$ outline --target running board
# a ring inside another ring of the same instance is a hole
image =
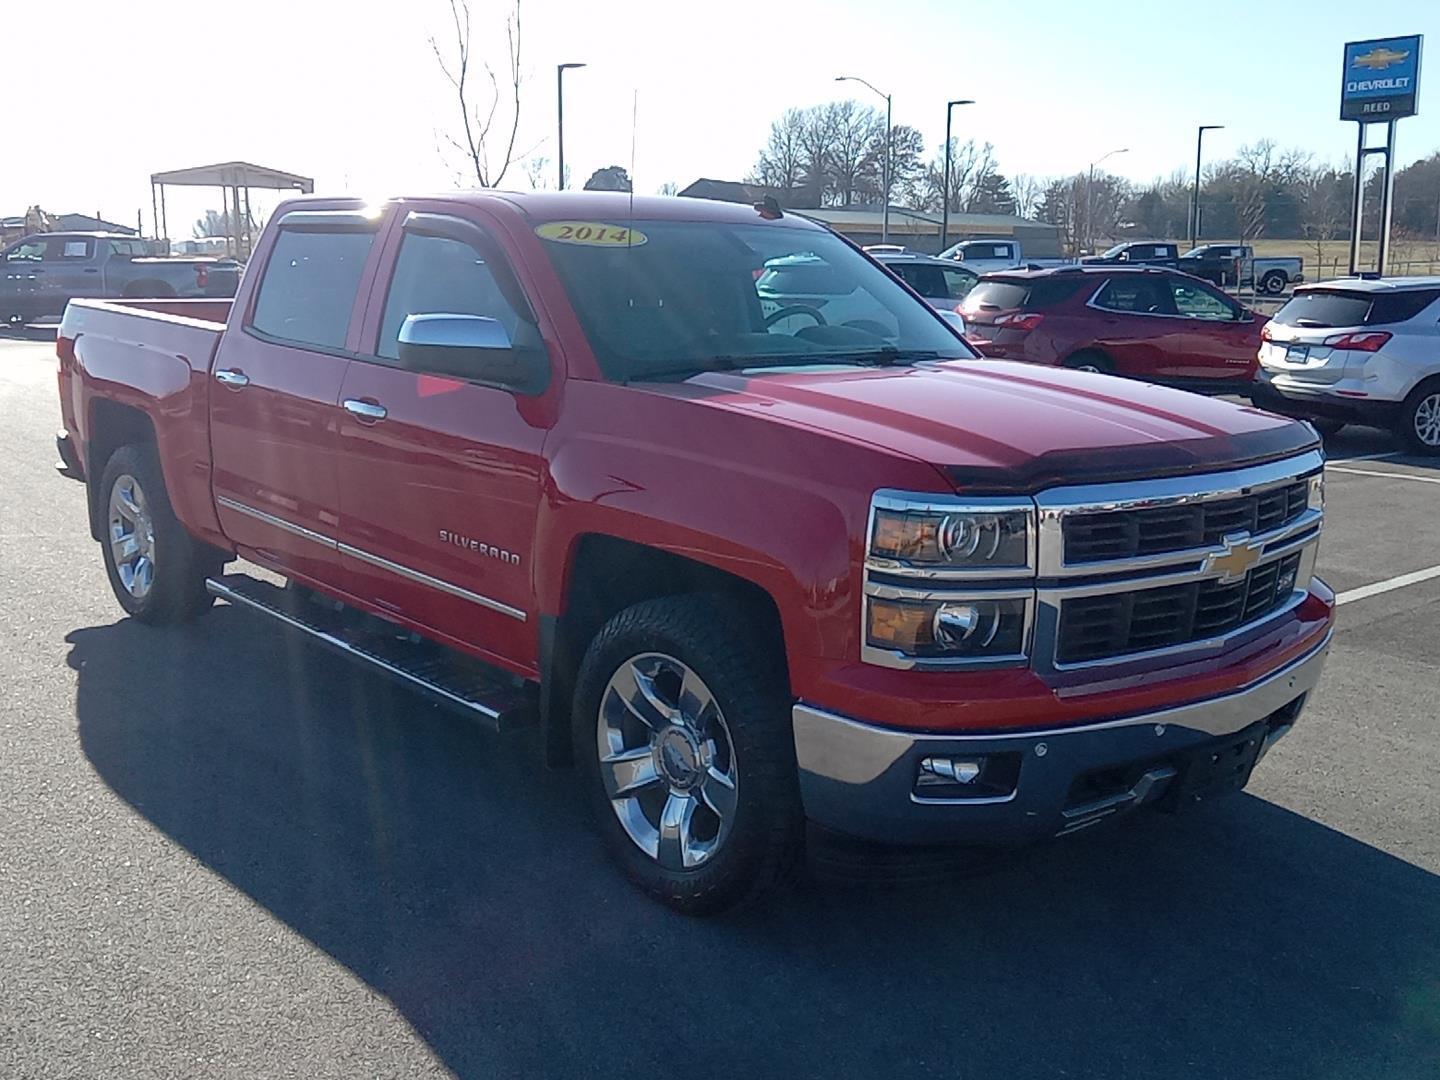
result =
[[[483,663],[407,633],[379,619],[240,574],[207,579],[208,592],[232,604],[258,611],[344,654],[364,662],[404,684],[420,690],[440,704],[459,711],[493,731],[506,732],[538,722],[537,696],[532,685]]]

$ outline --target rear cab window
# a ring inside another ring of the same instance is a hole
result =
[[[375,236],[374,229],[346,229],[310,230],[281,226],[259,287],[249,328],[264,336],[285,342],[330,349],[343,349],[357,297],[359,282]]]

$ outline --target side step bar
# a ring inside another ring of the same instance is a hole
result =
[[[333,610],[283,588],[238,573],[206,580],[210,594],[268,616],[423,693],[440,704],[461,712],[493,731],[504,732],[538,723],[537,697],[533,686],[473,659],[394,629],[382,621],[347,609]]]

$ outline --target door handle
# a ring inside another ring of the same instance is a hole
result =
[[[385,407],[373,402],[357,399],[347,399],[342,403],[344,409],[361,420],[374,423],[385,419],[388,414]]]
[[[83,272],[89,274],[98,274],[100,269],[92,267],[84,268]]]
[[[250,381],[249,377],[239,370],[219,369],[214,374],[215,380],[227,387],[234,389],[239,389],[249,385]]]

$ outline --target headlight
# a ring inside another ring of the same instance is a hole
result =
[[[1312,476],[1309,480],[1307,505],[1309,509],[1323,511],[1325,502],[1324,472]]]
[[[1010,503],[992,508],[982,504],[947,507],[934,505],[906,506],[898,500],[876,498],[868,553],[875,558],[938,568],[1026,571],[1031,565],[1033,511]]]
[[[978,660],[1021,657],[1025,651],[1027,599],[1023,597],[988,598],[984,597],[916,600],[873,597],[867,599],[867,643],[874,648],[893,651],[917,658]]]

